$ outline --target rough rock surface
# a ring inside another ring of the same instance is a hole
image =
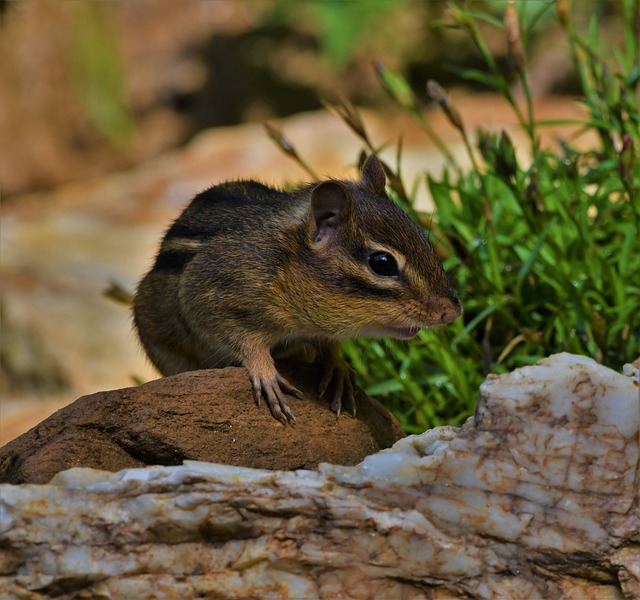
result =
[[[250,597],[281,599],[360,598],[511,598],[640,598],[640,378],[622,376],[586,358],[562,354],[504,376],[491,376],[481,387],[477,414],[460,429],[445,427],[406,438],[353,468],[322,464],[317,471],[271,472],[192,462],[180,467],[134,469],[112,474],[77,468],[57,475],[51,485],[0,486],[0,587],[12,597],[32,599]]]
[[[305,399],[290,398],[289,404],[297,419],[295,425],[285,427],[272,418],[265,403],[258,408],[252,400],[249,380],[245,368],[232,368],[191,372],[150,382],[142,386],[102,392],[83,397],[55,413],[37,426],[0,449],[0,483],[47,483],[57,472],[74,467],[87,467],[112,471],[149,465],[179,465],[184,460],[200,460],[255,468],[288,470],[316,468],[321,461],[354,466],[368,455],[390,446],[404,435],[398,421],[375,400],[359,395],[357,418],[345,413],[338,418],[329,410],[327,401],[319,398],[315,392],[318,373],[313,366],[295,364],[295,373],[289,376],[305,394]],[[292,364],[281,369],[285,373],[292,373]]]

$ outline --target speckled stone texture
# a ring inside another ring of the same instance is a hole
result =
[[[184,466],[131,469],[114,474],[77,468],[58,474],[51,485],[0,486],[0,587],[11,597],[35,599],[249,597],[272,599],[329,598],[365,599],[504,598],[636,599],[640,597],[640,380],[637,371],[622,376],[583,357],[561,354],[508,375],[492,376],[481,387],[477,415],[460,429],[445,427],[407,438],[353,467],[322,464],[317,471],[275,472],[188,461]]]
[[[288,398],[289,404],[297,419],[295,425],[284,426],[273,418],[264,402],[259,407],[254,403],[246,369],[230,368],[191,372],[150,382],[142,386],[102,392],[83,397],[52,415],[37,426],[0,449],[0,483],[47,483],[57,472],[74,467],[87,467],[112,471],[150,465],[179,465],[184,460],[200,460],[254,468],[287,470],[316,468],[321,461],[353,466],[368,455],[390,446],[404,435],[398,421],[376,401],[359,392],[357,417],[344,413],[338,418],[329,408],[329,402],[318,397],[316,390],[320,372],[312,365],[290,363],[281,369],[305,394],[304,399]]]

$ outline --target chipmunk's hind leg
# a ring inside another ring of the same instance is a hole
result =
[[[161,374],[166,376],[206,367],[198,357],[204,352],[180,318],[180,306],[176,292],[178,280],[174,274],[164,274],[152,271],[140,283],[135,297],[133,311],[133,321],[142,345],[151,361]]]

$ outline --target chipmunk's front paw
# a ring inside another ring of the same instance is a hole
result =
[[[356,412],[355,393],[355,374],[346,362],[340,358],[335,356],[324,362],[324,373],[318,389],[320,396],[324,395],[331,383],[332,385],[331,410],[339,416],[343,408],[349,411],[355,416]]]
[[[302,399],[302,392],[293,386],[282,376],[277,373],[271,378],[262,378],[257,375],[251,374],[251,378],[254,400],[259,406],[263,395],[274,418],[286,425],[291,422],[295,422],[295,417],[289,408],[285,400],[283,391]]]

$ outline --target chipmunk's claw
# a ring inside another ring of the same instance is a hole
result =
[[[284,378],[277,373],[272,379],[262,379],[257,376],[251,376],[254,400],[259,407],[262,397],[264,397],[273,417],[285,425],[295,422],[295,417],[289,408],[284,397],[283,390],[288,393],[302,399],[302,392],[293,386]]]
[[[348,410],[354,417],[356,413],[355,392],[355,375],[351,369],[343,360],[339,361],[331,361],[326,363],[323,377],[319,385],[318,391],[321,398],[325,393],[331,382],[333,385],[333,392],[330,406],[331,410],[339,416],[343,409]]]

